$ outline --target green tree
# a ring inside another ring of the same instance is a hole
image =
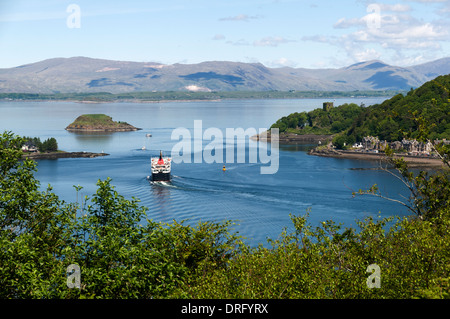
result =
[[[340,135],[339,135],[335,137],[332,142],[335,147],[339,149],[344,149],[346,145],[346,136]]]
[[[0,137],[0,280],[0,297],[7,298],[53,297],[58,296],[52,287],[62,284],[64,278],[54,276],[63,272],[63,266],[61,258],[61,250],[66,239],[70,237],[70,207],[64,205],[51,190],[50,186],[44,191],[40,191],[40,184],[35,178],[36,162],[26,159],[22,160],[22,153],[21,149],[24,139],[15,136],[10,132],[4,132]]]
[[[40,148],[40,152],[54,152],[58,150],[58,145],[56,139],[52,137],[47,139],[42,143]]]

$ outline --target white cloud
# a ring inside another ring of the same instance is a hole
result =
[[[392,5],[388,4],[376,4],[380,6],[381,13],[382,12],[387,12],[385,11],[394,12],[405,12],[412,11],[412,10],[411,6],[402,4],[396,4]]]
[[[334,28],[343,29],[357,26],[361,26],[365,24],[366,23],[363,19],[359,18],[353,18],[349,19],[345,18],[340,18],[333,26]]]
[[[385,48],[412,48],[427,47],[423,44],[435,43],[430,49],[438,47],[440,41],[448,40],[449,33],[441,27],[436,26],[430,23],[421,23],[417,21],[407,21],[403,19],[398,20],[394,19],[388,23],[381,23],[380,28],[363,28],[349,35],[356,41],[375,43],[382,43]]]
[[[372,48],[368,49],[366,49],[362,51],[358,51],[352,52],[353,57],[355,61],[360,62],[372,60],[376,60],[381,58],[381,53]]]
[[[308,41],[324,43],[328,43],[332,42],[329,40],[333,37],[329,37],[322,35],[315,35],[311,36],[303,36],[302,39],[304,41]]]
[[[253,45],[255,46],[259,46],[268,47],[266,46],[274,47],[278,46],[278,45],[290,42],[292,41],[286,39],[282,37],[276,36],[278,37],[266,37],[256,41],[254,41]]]
[[[240,39],[236,41],[228,41],[225,43],[230,44],[236,46],[247,46],[251,44],[246,40],[244,39]]]
[[[289,43],[290,42],[294,42],[293,40],[289,40],[283,37],[279,36],[271,37],[273,36],[269,36],[258,40],[253,41],[253,43],[249,42],[249,41],[244,39],[240,39],[236,41],[232,41],[230,40],[225,43],[237,46],[249,46],[251,45],[257,47],[276,47],[280,45],[281,44]]]
[[[426,21],[422,18],[416,18],[417,8],[404,4],[389,5],[385,4],[372,4],[367,7],[367,13],[361,17],[344,17],[338,20],[333,26],[335,30],[342,34],[329,36],[320,35],[304,36],[302,40],[328,44],[343,52],[353,62],[376,59],[388,60],[388,53],[391,57],[391,62],[399,63],[398,59],[402,58],[412,63],[418,61],[423,62],[423,57],[432,58],[442,51],[445,43],[450,45],[450,21],[446,19],[436,19],[430,18]],[[442,8],[443,1],[428,1],[441,4],[434,4],[442,12],[446,7]],[[450,14],[450,1],[444,2],[448,7]],[[435,10],[435,18],[440,14]]]
[[[222,34],[217,34],[211,39],[216,40],[224,40],[225,38],[226,37]]]
[[[220,20],[218,21],[242,21],[247,22],[254,19],[258,19],[261,17],[259,16],[249,16],[245,14],[240,14],[236,16],[227,17],[218,19]]]

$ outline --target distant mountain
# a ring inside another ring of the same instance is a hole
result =
[[[450,74],[450,57],[411,67],[396,67],[377,60],[354,64],[347,67],[335,69],[269,68],[259,63],[246,63],[219,61],[206,62],[195,64],[181,64],[165,65],[160,63],[119,61],[96,59],[84,57],[73,57],[71,58],[55,58],[11,68],[0,69],[0,93],[60,93],[83,92],[104,92],[117,93],[143,91],[270,91],[274,90],[285,91],[291,90],[308,91],[312,90],[323,91],[384,90],[406,90],[417,87],[439,75]]]

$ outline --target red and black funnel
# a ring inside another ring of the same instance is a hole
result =
[[[162,157],[162,151],[160,151],[160,157],[159,155],[158,165],[164,165],[164,161]]]

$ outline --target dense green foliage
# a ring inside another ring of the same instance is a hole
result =
[[[378,105],[374,105],[369,107],[356,119],[346,135],[359,141],[365,136],[377,136],[382,140],[392,141],[399,140],[406,134],[412,138],[416,138],[419,132],[415,118],[422,117],[429,125],[429,140],[450,138],[450,75],[446,76],[440,76],[433,80],[426,83],[419,88],[409,91],[406,96],[399,94],[389,99]]]
[[[58,100],[75,101],[98,102],[127,100],[146,101],[177,100],[206,100],[229,99],[282,99],[305,98],[329,98],[352,97],[365,97],[388,96],[393,96],[404,91],[379,90],[381,91],[283,91],[266,91],[262,92],[254,91],[227,91],[199,92],[177,91],[151,92],[134,92],[113,94],[106,92],[84,93],[60,93],[48,94],[26,93],[0,93],[0,99],[25,100]]]
[[[110,180],[98,181],[96,193],[75,203],[65,203],[54,194],[50,186],[43,192],[34,176],[36,165],[32,160],[21,160],[23,139],[5,131],[0,137],[0,298],[22,298],[450,298],[450,182],[448,171],[417,175],[411,174],[402,160],[392,160],[402,178],[410,185],[412,192],[411,205],[416,215],[400,219],[367,219],[359,222],[360,229],[343,228],[332,221],[326,221],[315,227],[307,224],[307,216],[291,216],[294,229],[291,233],[284,231],[278,239],[269,241],[270,246],[248,247],[232,230],[232,222],[202,222],[195,226],[175,221],[170,224],[157,223],[147,219],[145,207],[140,206],[137,199],[128,200],[116,192]],[[68,288],[67,283],[67,266],[77,263],[81,270],[81,288]],[[365,270],[373,263],[380,267],[381,284],[379,288],[368,288],[367,281],[370,274]],[[448,165],[449,146],[441,145],[438,150]],[[374,187],[360,194],[378,194]],[[79,192],[82,187],[76,186],[74,191]]]
[[[58,150],[58,144],[56,139],[52,137],[47,139],[43,142],[42,143],[39,137],[24,137],[24,142],[36,147],[39,151],[40,152],[54,152]]]
[[[331,108],[328,112],[320,108],[307,112],[293,113],[278,120],[271,128],[278,128],[280,132],[288,132],[298,134],[334,134],[349,129],[357,117],[364,112],[364,107],[353,103],[350,103]]]
[[[450,254],[449,250],[448,219],[442,224],[437,225],[416,220],[400,220],[388,231],[384,230],[386,221],[363,220],[360,224],[361,229],[357,232],[352,229],[344,229],[328,220],[315,229],[305,223],[306,217],[292,217],[296,230],[291,233],[283,233],[280,239],[275,240],[270,248],[260,247],[246,250],[231,262],[229,267],[198,276],[190,289],[184,292],[183,297],[207,298],[213,296],[220,298],[382,298],[450,297],[449,272]],[[375,264],[380,267],[381,288],[367,288],[367,266]]]
[[[83,114],[78,117],[74,122],[68,125],[66,129],[89,128],[115,129],[116,128],[126,128],[130,126],[128,123],[121,121],[113,121],[111,117],[107,115],[103,114]]]
[[[117,123],[113,121],[111,117],[104,114],[86,114],[79,116],[71,125],[89,126],[103,125],[102,126],[116,125]]]
[[[326,134],[333,135],[333,144],[338,148],[344,148],[344,145],[351,145],[356,142],[360,142],[365,136],[375,136],[382,140],[391,142],[400,140],[405,137],[416,139],[419,131],[416,118],[421,118],[428,123],[427,129],[430,141],[446,139],[450,139],[450,75],[440,76],[416,89],[412,89],[405,95],[400,93],[381,103],[366,107],[353,104],[345,104],[326,111],[322,109],[316,109],[309,112],[293,113],[278,120],[271,127],[280,129],[278,131],[299,134]]]

